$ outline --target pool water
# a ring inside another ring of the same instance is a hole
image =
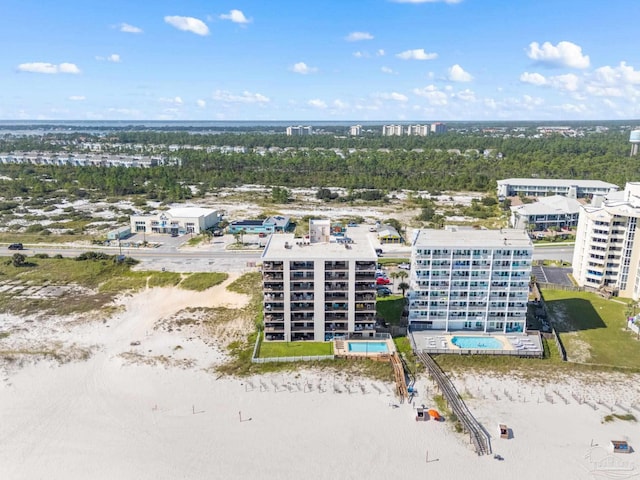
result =
[[[460,348],[469,349],[482,349],[501,350],[504,348],[502,342],[493,337],[484,337],[462,336],[454,336],[451,340],[452,343]]]
[[[348,352],[365,353],[388,353],[388,347],[386,342],[348,342]]]

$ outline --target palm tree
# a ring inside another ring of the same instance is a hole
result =
[[[398,277],[402,280],[406,279],[409,275],[407,271],[403,270],[400,270],[396,272]]]
[[[395,279],[400,277],[400,272],[396,271],[392,271],[389,275],[394,281],[393,283],[395,284]]]
[[[398,286],[402,291],[402,295],[404,298],[406,290],[407,290],[411,287],[410,286],[409,284],[405,282],[401,282]]]

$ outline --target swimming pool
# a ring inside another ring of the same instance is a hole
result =
[[[500,350],[504,349],[503,343],[494,337],[484,337],[462,336],[454,336],[451,340],[452,343],[460,348],[469,349],[481,349]]]
[[[348,351],[358,353],[387,353],[389,350],[386,342],[348,342]]]

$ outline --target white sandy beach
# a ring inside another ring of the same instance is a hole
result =
[[[206,369],[226,358],[221,345],[200,340],[196,327],[167,328],[167,321],[187,307],[240,306],[246,299],[226,291],[222,285],[202,294],[171,289],[151,289],[123,300],[123,310],[107,322],[63,323],[40,332],[68,347],[85,348],[93,352],[87,360],[74,360],[61,365],[49,360],[6,366],[0,386],[0,479],[266,479],[386,479],[394,477],[494,479],[498,478],[541,479],[631,478],[640,474],[640,453],[610,454],[609,440],[625,440],[640,450],[639,424],[618,420],[602,424],[603,417],[612,411],[640,415],[632,407],[640,397],[635,378],[619,377],[598,381],[559,380],[545,385],[500,378],[458,377],[453,380],[472,412],[491,435],[492,450],[505,460],[476,456],[466,435],[455,433],[450,422],[416,422],[412,404],[397,405],[392,386],[366,379],[342,378],[309,371],[243,379],[220,378]],[[432,406],[435,390],[429,377],[418,380],[415,404]],[[497,439],[497,426],[502,422],[512,429],[513,439]],[[17,333],[1,340],[3,348],[28,341]],[[3,327],[20,319],[3,317]],[[140,340],[140,346],[130,346],[132,340]]]

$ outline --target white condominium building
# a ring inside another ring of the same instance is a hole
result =
[[[582,206],[579,218],[573,260],[573,275],[578,285],[598,289],[604,288],[618,291],[618,296],[640,300],[640,242],[635,243],[635,235],[640,215],[640,182],[626,183],[624,191],[611,193],[604,198],[595,198],[592,204]]]
[[[433,329],[447,331],[466,330],[484,332],[524,332],[526,328],[526,318],[533,249],[532,242],[525,231],[512,229],[494,230],[420,230],[415,235],[412,248],[409,305],[409,323],[412,330]]]
[[[290,126],[286,128],[286,135],[288,136],[311,135],[312,133],[312,127],[310,126]]]
[[[352,125],[349,130],[349,134],[352,136],[360,136],[362,133],[362,126],[360,125]]]
[[[339,236],[331,235],[331,224],[329,220],[311,220],[309,234],[303,238],[294,238],[293,234],[271,235],[262,255],[262,264],[264,303],[264,332],[266,341],[327,341],[338,335],[352,333],[366,337],[374,336],[375,330],[376,300],[376,273],[377,257],[371,235],[365,227],[350,227]]]
[[[407,127],[407,135],[412,136],[428,136],[430,131],[430,125],[411,125]]]
[[[384,125],[382,131],[382,135],[385,136],[402,136],[404,131],[404,129],[403,125]]]

